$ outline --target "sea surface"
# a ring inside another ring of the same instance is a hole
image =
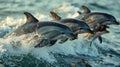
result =
[[[27,12],[29,12],[35,16],[39,21],[50,21],[52,20],[49,12],[51,11],[55,11],[58,14],[63,18],[77,18],[78,20],[78,16],[77,11],[81,11],[81,6],[84,5],[85,5],[90,8],[92,12],[102,12],[107,13],[113,15],[119,22],[120,20],[120,0],[0,0],[0,67],[120,67],[120,25],[111,25],[109,29],[110,33],[106,34],[103,35],[103,42],[101,45],[97,39],[93,42],[92,46],[89,45],[90,41],[80,35],[78,39],[73,41],[68,41],[62,44],[56,43],[55,45],[51,46],[47,46],[40,48],[35,48],[33,47],[35,42],[34,41],[30,41],[28,40],[33,36],[32,34],[24,35],[16,37],[13,37],[5,39],[3,37],[7,34],[13,31],[23,24],[25,23],[26,19],[24,14],[22,13]],[[25,39],[26,35],[27,36],[30,38],[27,39]]]

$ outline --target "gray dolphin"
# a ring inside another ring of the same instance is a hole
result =
[[[118,23],[114,16],[111,15],[106,13],[96,12],[91,12],[89,8],[83,5],[82,8],[83,13],[78,11],[78,13],[82,16],[81,19],[83,20],[88,24],[90,24],[88,25],[92,28],[94,28],[95,24],[97,28],[98,27],[101,25],[109,25],[114,24],[119,25],[119,21]]]
[[[84,20],[91,28],[96,28],[97,29],[98,27],[102,25],[106,25],[107,26],[107,25],[116,24],[116,25],[119,25],[119,23],[116,21],[115,17],[113,17],[113,16],[106,13],[98,13],[98,12],[90,13],[84,16],[84,18],[81,19]],[[97,27],[97,28],[96,28]]]
[[[78,20],[76,19],[70,18],[64,19],[60,19],[62,18],[55,13],[56,12],[50,11],[51,16],[54,21],[58,21],[63,24],[67,26],[73,30],[76,34],[87,33],[94,33],[89,29],[91,28],[87,25],[89,24],[87,24],[83,21]]]
[[[56,22],[48,21],[42,21],[38,23],[38,28],[37,29],[39,30],[37,30],[39,34],[40,34],[42,39],[39,44],[34,47],[40,47],[44,46],[48,44],[53,45],[57,40],[61,40],[60,44],[61,43],[62,43],[66,41],[68,39],[72,39],[72,40],[76,39],[77,35],[76,37],[76,33],[75,35],[74,32],[68,27],[62,24]]]
[[[97,34],[95,35],[97,37],[93,38],[94,39],[98,37],[99,40],[101,44],[102,43],[102,37],[100,35],[103,35],[104,33],[109,32],[106,30],[106,28],[109,28],[109,26],[107,26],[113,24],[119,25],[119,22],[116,21],[115,17],[109,14],[106,13],[101,13],[101,12],[91,12],[89,8],[83,5],[82,7],[82,12],[78,11],[79,14],[81,19],[84,21],[90,26],[90,28],[94,31],[95,34]],[[102,34],[98,34],[97,32],[101,32]],[[103,31],[106,31],[106,32]],[[97,35],[97,36],[96,35]],[[99,35],[99,36],[98,36]]]

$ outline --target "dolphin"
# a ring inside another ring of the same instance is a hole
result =
[[[56,12],[50,11],[51,16],[54,21],[58,21],[63,24],[67,26],[73,30],[76,34],[87,33],[94,33],[89,29],[91,28],[87,25],[89,24],[87,24],[83,21],[78,20],[76,19],[70,18],[64,19],[60,19],[62,18],[55,13]]]
[[[91,12],[91,11],[88,7],[83,5],[82,8],[82,12],[78,11],[79,15],[80,15],[80,19],[81,19],[87,23],[93,31],[94,32],[96,37],[92,39],[94,39],[97,38],[97,36],[101,44],[102,42],[102,37],[99,35],[102,35],[107,32],[109,32],[105,29],[110,27],[107,25],[116,24],[114,25],[119,25],[119,22],[117,22],[116,18],[113,16],[109,14],[100,12]],[[98,34],[97,32],[101,32],[103,34]]]
[[[119,25],[119,24],[116,20],[114,16],[113,18],[113,16],[106,13],[102,13],[94,12],[95,13],[90,13],[85,16],[83,16],[85,17],[81,19],[83,20],[92,28],[96,28],[96,30],[99,26],[103,25],[107,25],[105,26],[113,24]]]
[[[89,8],[83,5],[82,8],[83,13],[79,11],[78,12],[81,17],[82,15],[81,19],[85,21],[91,28],[94,28],[94,26],[98,27],[102,25],[109,25],[114,24],[119,25],[119,22],[117,22],[116,18],[113,16],[109,14],[100,12],[91,12]]]
[[[51,21],[42,21],[38,23],[38,27],[37,30],[40,35],[41,35],[41,39],[42,39],[39,44],[34,47],[40,47],[44,46],[48,44],[52,45],[56,43],[55,42],[58,40],[62,40],[59,42],[62,43],[69,39],[72,40],[76,39],[77,36],[76,35],[70,28],[65,25],[55,22]],[[51,43],[53,44],[50,44]]]

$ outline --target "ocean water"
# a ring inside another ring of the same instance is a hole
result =
[[[62,18],[74,18],[78,17],[77,10],[81,11],[81,6],[84,5],[88,6],[93,12],[102,12],[110,14],[114,16],[119,22],[120,20],[120,7],[119,9],[120,4],[120,0],[73,0],[74,1],[68,0],[0,0],[0,67],[120,67],[120,25],[111,25],[109,29],[107,29],[111,32],[103,35],[103,42],[101,45],[98,40],[95,40],[92,45],[91,48],[89,44],[90,41],[80,35],[78,39],[73,41],[68,41],[62,44],[56,43],[55,45],[51,46],[47,46],[40,48],[34,48],[33,46],[35,45],[35,41],[30,39],[34,36],[34,33],[29,34],[16,37],[9,38],[5,39],[2,37],[4,36],[10,32],[11,32],[20,26],[25,23],[25,17],[23,13],[26,11],[31,13],[40,21],[50,21],[51,19],[49,11],[54,11],[58,13]]]

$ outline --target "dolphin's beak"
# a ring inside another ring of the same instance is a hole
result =
[[[93,34],[94,32],[92,30],[88,29],[81,29],[79,33],[89,33]]]
[[[120,25],[120,22],[116,21],[115,22],[116,25]]]
[[[120,22],[116,21],[117,20],[113,21],[107,20],[108,21],[103,21],[105,22],[100,25],[113,25],[111,24],[115,25],[119,25],[120,23]]]

